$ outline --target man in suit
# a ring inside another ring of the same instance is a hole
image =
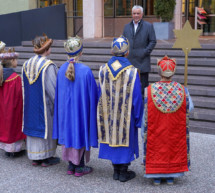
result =
[[[123,34],[129,41],[130,46],[128,58],[132,65],[139,69],[140,73],[140,77],[142,86],[142,95],[144,98],[144,88],[148,86],[148,73],[149,73],[151,69],[150,62],[150,55],[152,51],[156,44],[156,38],[153,26],[152,24],[143,20],[142,21],[143,13],[143,7],[136,5],[132,8],[132,16],[133,20],[129,23],[125,25],[124,29]]]

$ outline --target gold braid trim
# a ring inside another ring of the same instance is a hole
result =
[[[129,145],[121,145],[123,144],[119,145],[110,145],[109,142],[102,142],[102,141],[99,143],[107,144],[111,147],[129,147]]]
[[[113,80],[117,80],[121,74],[121,73],[130,68],[134,66],[132,65],[130,65],[124,68],[118,73],[116,77],[114,77],[107,63],[105,64],[110,75],[112,79]]]
[[[9,82],[14,80],[15,79],[19,77],[19,75],[15,76],[15,77],[8,80],[5,80],[5,82]]]
[[[40,69],[37,75],[34,80],[30,81],[30,79],[27,74],[26,67],[26,62],[28,62],[27,60],[24,64],[24,71],[26,76],[28,80],[30,85],[34,83],[35,83],[39,76],[41,71],[42,71],[43,68],[52,63],[54,63],[50,60],[46,61],[45,63]]]
[[[158,107],[154,98],[153,95],[152,89],[153,89],[151,84],[151,97],[156,108],[163,113],[173,113],[177,111],[182,105],[184,100],[185,92],[184,88],[182,85],[183,91],[183,98],[181,102],[177,107],[175,110],[171,111],[165,111]]]
[[[53,151],[57,148],[54,148],[52,149],[39,152],[34,152],[28,151],[28,153],[35,154],[44,153],[52,151]]]

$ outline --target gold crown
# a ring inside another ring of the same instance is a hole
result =
[[[48,37],[44,32],[43,35],[45,38],[46,39],[40,38],[40,44],[39,42],[40,46],[41,47],[39,47],[36,45],[34,40],[32,40],[32,43],[36,49],[41,49],[39,48],[44,47],[43,46],[48,40],[49,42],[49,38]],[[37,35],[36,37],[38,37]]]

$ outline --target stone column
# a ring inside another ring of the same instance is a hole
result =
[[[175,29],[182,29],[182,0],[177,0],[176,3],[174,15]]]
[[[88,38],[99,38],[103,37],[103,0],[84,0],[83,3],[83,36],[85,39]]]

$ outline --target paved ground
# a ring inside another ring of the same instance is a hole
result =
[[[130,192],[137,193],[141,192],[154,193],[215,193],[215,135],[210,135],[194,133],[191,133],[191,166],[192,171],[187,173],[184,177],[180,177],[175,181],[175,185],[169,186],[164,183],[159,186],[153,186],[151,180],[143,178],[143,174],[141,164],[141,158],[133,162],[130,168],[136,172],[137,176],[136,178],[128,182],[124,183],[112,180],[112,167],[109,161],[98,159],[98,149],[92,149],[91,160],[88,165],[94,167],[94,173],[79,178],[74,176],[68,176],[66,173],[67,163],[62,160],[60,164],[46,168],[31,166],[31,163],[26,156],[14,159],[5,158],[3,151],[0,150],[0,192],[3,193],[9,192],[14,193],[29,193],[50,192],[59,193],[70,192],[74,193],[78,192],[85,193],[119,193]],[[57,154],[60,158],[61,154],[61,149],[62,148],[58,147]]]

